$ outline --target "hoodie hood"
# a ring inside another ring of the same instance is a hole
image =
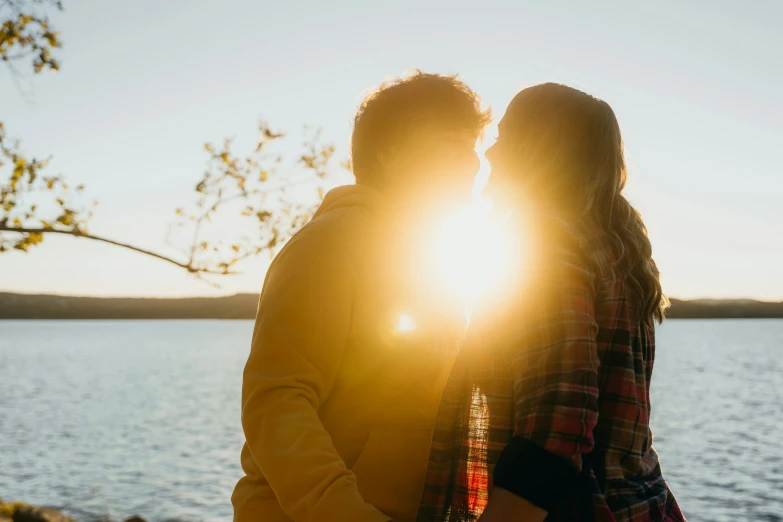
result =
[[[369,213],[374,217],[380,217],[388,213],[388,203],[382,193],[378,190],[365,185],[357,185],[355,184],[336,187],[328,192],[313,217],[313,220],[323,215],[333,211],[352,207],[356,207]]]

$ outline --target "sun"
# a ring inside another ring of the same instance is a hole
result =
[[[468,208],[445,219],[442,224],[442,228],[437,247],[438,266],[447,284],[460,295],[468,310],[479,296],[499,288],[510,274],[512,263],[512,245],[506,225],[507,219],[503,219],[492,212],[492,202],[487,199],[478,199]]]

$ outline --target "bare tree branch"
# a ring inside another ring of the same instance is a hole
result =
[[[23,234],[58,234],[87,239],[102,242],[137,252],[175,265],[186,270],[191,273],[203,273],[223,275],[233,275],[239,272],[213,270],[207,267],[201,267],[195,266],[191,263],[184,263],[163,255],[138,247],[118,241],[76,230],[65,230],[49,227],[29,228],[8,226],[4,223],[0,221],[0,232],[7,232]]]
[[[195,187],[196,203],[176,210],[181,226],[186,227],[191,236],[178,249],[183,261],[120,241],[87,233],[87,227],[92,217],[92,207],[84,205],[82,198],[84,186],[71,187],[61,175],[42,175],[52,158],[42,160],[22,153],[19,142],[7,139],[2,121],[0,121],[0,254],[12,250],[27,252],[41,243],[48,234],[67,235],[102,242],[144,254],[179,267],[201,279],[204,274],[226,275],[236,273],[234,266],[251,257],[273,252],[310,219],[316,197],[322,198],[324,191],[322,184],[333,170],[335,146],[321,144],[321,129],[310,130],[295,161],[283,167],[281,154],[271,154],[275,143],[285,135],[273,130],[264,122],[259,122],[259,137],[249,155],[237,156],[231,151],[232,139],[225,139],[221,148],[208,143],[203,146],[208,154],[206,171]],[[54,54],[62,45],[59,33],[50,23],[43,8],[63,10],[61,0],[0,0],[0,61],[6,64],[17,84],[21,73],[15,65],[31,66],[34,73],[59,70],[60,63]],[[216,240],[214,220],[229,217],[231,229],[244,231],[242,236]],[[286,190],[312,183],[313,193]],[[173,246],[170,226],[165,242]],[[232,208],[240,215],[227,215]]]

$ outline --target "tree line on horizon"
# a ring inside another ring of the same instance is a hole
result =
[[[258,295],[249,293],[223,297],[177,298],[108,298],[0,293],[0,320],[5,319],[251,319],[255,317]],[[741,318],[783,318],[783,302],[767,302],[731,299],[717,300],[686,300],[672,299],[672,305],[667,314],[667,318],[680,319],[713,318],[718,319]]]

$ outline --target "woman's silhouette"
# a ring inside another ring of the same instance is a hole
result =
[[[668,302],[663,293],[645,226],[640,215],[621,193],[627,180],[622,140],[616,116],[606,102],[567,86],[549,83],[525,89],[514,98],[499,126],[499,140],[486,154],[493,167],[488,189],[496,200],[510,207],[527,240],[521,246],[528,259],[511,288],[510,300],[477,311],[468,344],[459,355],[441,402],[419,521],[514,520],[681,521],[685,519],[664,479],[652,443],[649,390],[654,358],[655,321],[661,322]]]

